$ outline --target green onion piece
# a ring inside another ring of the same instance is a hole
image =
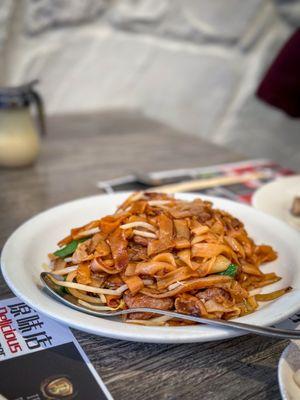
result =
[[[220,275],[226,275],[234,278],[238,271],[238,266],[235,264],[230,264],[225,271],[218,273]]]
[[[73,254],[75,251],[79,243],[83,242],[84,241],[88,239],[86,238],[82,238],[84,239],[74,240],[64,247],[54,252],[53,254],[58,257],[63,258],[64,258]]]

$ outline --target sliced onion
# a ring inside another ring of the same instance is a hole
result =
[[[78,265],[72,265],[74,266],[67,267],[62,269],[51,271],[52,274],[57,275],[65,275],[73,271],[76,271],[78,267]]]
[[[106,298],[104,294],[100,293],[99,296],[101,300],[105,305],[107,302]]]
[[[101,231],[100,230],[98,227],[96,227],[85,231],[80,232],[75,236],[78,238],[90,236]]]
[[[256,294],[260,294],[262,290],[262,288],[256,288],[249,291],[249,293],[250,296],[255,296]]]
[[[132,195],[130,199],[132,203],[133,202],[134,202],[143,198],[144,196],[144,192],[142,191],[138,192],[136,194]]]
[[[182,282],[178,281],[168,286],[168,290],[172,290],[180,286],[184,286],[184,284]]]
[[[133,230],[133,232],[135,235],[142,236],[147,238],[151,238],[155,239],[158,237],[154,234],[149,232],[136,230]]]
[[[124,292],[128,288],[126,284],[119,287],[118,289],[114,290],[112,289],[98,288],[86,285],[76,283],[72,282],[60,281],[56,279],[50,274],[50,276],[54,283],[60,286],[82,290],[93,293],[103,294],[118,295]]]
[[[172,317],[166,316],[162,316],[158,317],[152,318],[148,320],[131,319],[127,319],[126,322],[128,323],[140,325],[151,326],[163,326],[168,320],[172,319]]]
[[[168,204],[174,200],[150,200],[152,201],[148,201],[148,205],[151,206],[157,206],[164,205]]]
[[[110,306],[94,305],[89,303],[85,301],[79,299],[78,302],[80,304],[90,309],[97,311],[114,311],[118,309],[120,307],[115,308],[109,307]]]
[[[68,290],[70,294],[74,296],[77,300],[80,299],[86,301],[90,303],[102,304],[103,303],[101,299],[99,297],[95,297],[91,295],[88,295],[76,289],[69,288]],[[66,280],[68,282],[73,282],[77,274],[77,271],[72,271],[74,272],[71,272],[67,275]]]
[[[68,290],[72,296],[73,295],[77,300],[80,299],[86,301],[90,304],[92,303],[99,304],[103,304],[103,302],[100,297],[95,297],[91,295],[88,295],[84,294],[78,290],[69,288]],[[106,303],[105,301],[104,305]]]
[[[254,296],[256,301],[271,301],[276,299],[287,293],[293,289],[291,287],[287,287],[287,288],[282,289],[268,293],[264,294],[258,294]]]
[[[156,228],[152,225],[146,222],[142,221],[137,221],[133,222],[121,225],[120,228],[123,229],[129,229],[137,227],[142,227],[152,231],[156,231]]]

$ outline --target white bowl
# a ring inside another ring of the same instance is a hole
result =
[[[295,372],[300,369],[300,351],[299,347],[300,345],[300,341],[292,341],[283,352],[280,359],[278,367],[278,378],[280,390],[283,400],[300,400],[300,386],[297,385],[294,379]]]
[[[264,185],[255,192],[252,198],[252,203],[254,207],[286,222],[295,228],[300,230],[300,217],[294,217],[290,212],[293,200],[296,196],[300,197],[300,174],[295,176],[292,176],[279,178],[265,185]]]

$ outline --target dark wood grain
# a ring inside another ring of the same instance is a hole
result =
[[[49,118],[49,134],[44,142],[41,156],[37,164],[25,169],[10,170],[0,169],[0,247],[18,225],[35,214],[58,203],[97,193],[96,182],[102,179],[108,179],[136,171],[143,172],[165,169],[200,166],[239,160],[243,157],[231,151],[208,143],[196,138],[183,135],[159,123],[149,120],[137,114],[130,114],[119,111],[96,115],[60,116]],[[285,341],[270,339],[249,335],[225,341],[200,344],[166,345],[135,343],[98,337],[74,330],[75,335],[112,393],[116,400],[121,399],[133,400],[138,399],[190,399],[225,400],[229,399],[250,400],[280,399],[276,375],[279,356],[286,345]],[[0,276],[1,297],[11,293]]]

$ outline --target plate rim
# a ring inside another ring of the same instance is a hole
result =
[[[51,304],[50,309],[45,311],[43,305],[41,308],[19,290],[19,288],[9,276],[9,268],[6,264],[7,253],[16,236],[20,234],[24,228],[42,216],[63,207],[89,200],[112,196],[123,197],[133,192],[127,191],[125,192],[119,192],[111,194],[99,194],[76,199],[56,205],[37,214],[23,223],[9,236],[4,245],[1,254],[1,267],[2,273],[6,282],[11,289],[18,297],[43,314],[63,324],[92,334],[124,340],[153,343],[176,343],[205,342],[218,340],[222,340],[242,335],[242,333],[237,331],[232,331],[219,328],[202,327],[201,331],[197,331],[193,329],[184,327],[176,327],[177,332],[181,331],[181,335],[175,338],[171,335],[162,337],[158,334],[162,328],[166,334],[167,327],[154,327],[156,333],[151,335],[152,327],[142,327],[143,333],[137,333],[142,328],[132,330],[137,332],[128,335],[128,332],[120,330],[112,331],[108,329],[101,331],[90,328],[90,326],[83,326],[71,318],[61,317],[51,312]],[[294,230],[285,223],[250,206],[219,197],[208,196],[195,193],[177,193],[174,195],[185,196],[200,197],[205,200],[216,201],[223,201],[232,205],[236,204],[244,209],[247,208],[253,212],[260,214],[277,224],[282,224],[293,234],[295,234]],[[291,315],[295,312],[294,308],[291,312],[272,321],[272,324],[279,322]],[[208,337],[205,330],[215,332]],[[148,334],[144,337],[143,332]],[[58,305],[64,306],[57,302]],[[187,334],[183,332],[187,330]],[[74,310],[77,314],[79,312]]]

